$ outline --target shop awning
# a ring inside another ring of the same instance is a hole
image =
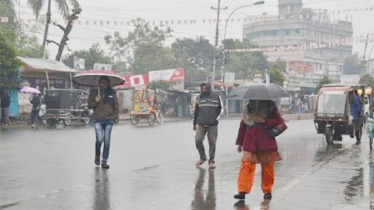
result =
[[[18,57],[21,61],[23,65],[22,70],[29,71],[46,71],[55,72],[74,73],[79,72],[67,66],[63,63],[59,61],[46,59],[27,58],[25,57]]]

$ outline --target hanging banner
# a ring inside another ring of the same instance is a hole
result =
[[[112,70],[112,65],[109,64],[95,63],[93,69],[98,70]]]
[[[170,81],[168,82],[177,81],[184,81],[184,69],[182,68],[179,68],[175,69],[163,70],[153,71],[149,71],[148,76],[149,74],[149,82],[160,81]]]
[[[74,56],[74,69],[77,70],[81,70],[85,69],[85,59],[84,59]]]

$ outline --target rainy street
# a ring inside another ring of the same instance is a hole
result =
[[[198,159],[191,122],[180,122],[166,123],[160,126],[149,127],[145,125],[135,127],[128,124],[115,125],[113,132],[109,162],[111,169],[104,170],[94,165],[94,132],[92,126],[80,127],[32,130],[4,129],[0,132],[0,209],[13,210],[67,209],[72,210],[116,210],[122,209],[141,210],[145,209],[164,210],[170,209],[175,210],[220,210],[235,209],[233,196],[236,192],[236,184],[241,156],[237,153],[235,143],[239,119],[223,119],[220,123],[216,159],[217,169],[210,171],[205,163],[201,169],[197,169],[194,164]],[[260,185],[261,175],[259,166],[257,167],[255,181],[251,194],[247,196],[246,205],[237,209],[306,210],[331,210],[370,209],[370,190],[373,184],[370,178],[370,153],[368,140],[366,132],[361,145],[356,146],[354,140],[345,135],[342,143],[327,147],[323,135],[317,135],[312,120],[288,122],[289,129],[279,137],[278,142],[283,161],[276,163],[276,175],[272,202],[264,203]],[[206,150],[208,145],[205,140]]]

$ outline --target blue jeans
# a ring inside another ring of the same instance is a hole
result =
[[[104,143],[104,147],[102,157],[102,163],[106,163],[108,159],[109,155],[110,146],[111,134],[112,129],[114,122],[113,120],[109,120],[105,121],[96,121],[94,125],[95,129],[96,137],[96,141],[95,152],[96,156],[99,156],[101,152],[101,148],[103,141]]]

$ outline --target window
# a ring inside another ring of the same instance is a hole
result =
[[[276,36],[277,32],[276,30],[273,30],[268,33],[272,36]]]
[[[286,35],[290,35],[290,30],[286,30]]]
[[[297,29],[295,30],[296,34],[300,34],[300,29]]]

